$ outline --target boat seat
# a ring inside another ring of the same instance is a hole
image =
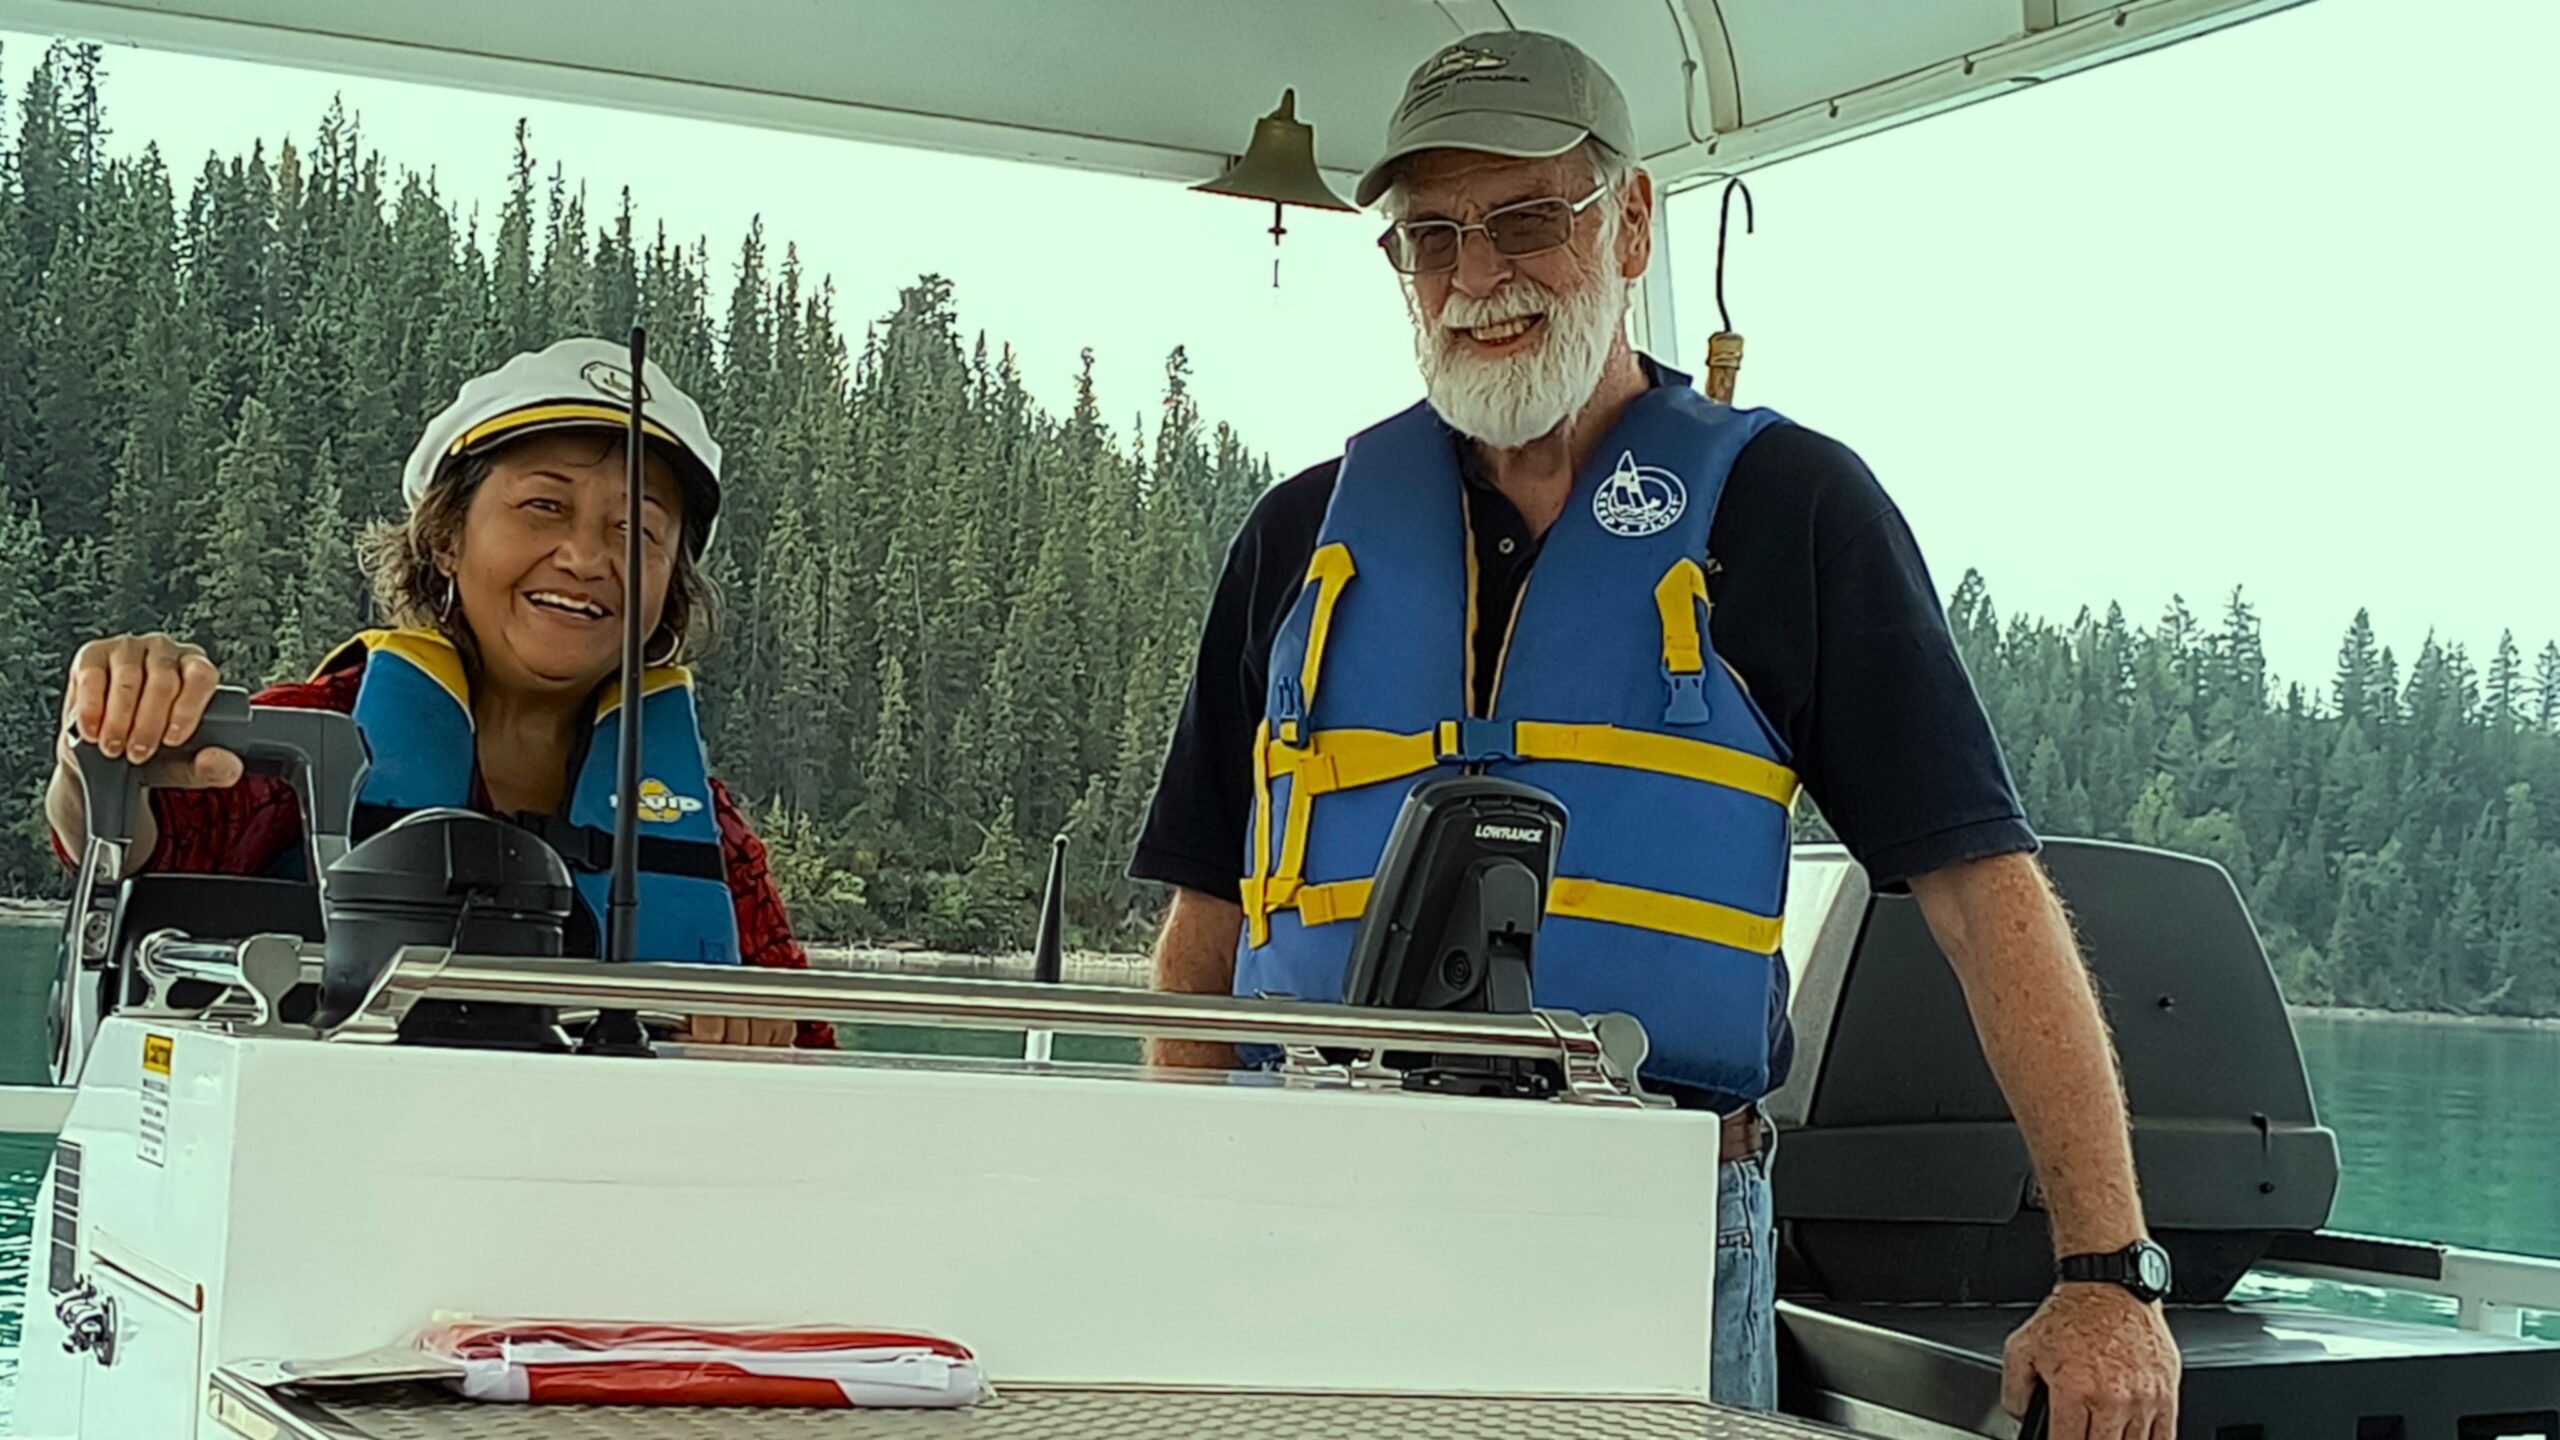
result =
[[[1806,954],[1791,1009],[1800,1046],[1794,1071],[1765,1107],[1784,1135],[1772,1158],[1773,1208],[1782,1230],[1782,1288],[1844,1301],[2011,1303],[2038,1300],[2053,1282],[2049,1229],[2023,1141],[1978,1043],[1960,986],[1910,897],[1871,893],[1856,866],[1850,864]],[[2049,841],[2042,859],[2073,916],[2120,1055],[2145,1213],[2174,1263],[2177,1300],[2223,1299],[2280,1234],[2310,1234],[2327,1222],[2339,1175],[2335,1136],[2316,1121],[2309,1084],[2279,991],[2241,897],[2221,867],[2193,857],[2101,841]]]

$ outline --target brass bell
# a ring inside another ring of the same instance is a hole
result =
[[[1244,155],[1218,178],[1193,186],[1195,190],[1335,211],[1351,212],[1357,209],[1334,193],[1320,175],[1314,158],[1312,127],[1294,117],[1294,89],[1285,89],[1277,110],[1257,120],[1252,140]]]
[[[1217,178],[1191,187],[1197,191],[1272,201],[1274,209],[1271,233],[1276,247],[1286,233],[1282,210],[1287,205],[1351,213],[1358,208],[1342,200],[1321,177],[1314,158],[1312,127],[1294,117],[1294,88],[1285,89],[1277,110],[1258,120],[1247,151]],[[1276,257],[1273,284],[1278,285]]]

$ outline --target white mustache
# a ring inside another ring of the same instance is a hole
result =
[[[1452,293],[1443,305],[1440,322],[1443,329],[1454,331],[1473,329],[1548,313],[1554,308],[1555,297],[1533,282],[1516,278],[1497,295],[1479,300],[1459,294]]]

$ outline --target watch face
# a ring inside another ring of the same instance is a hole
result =
[[[2166,1252],[2155,1245],[2144,1245],[2137,1250],[2136,1263],[2140,1283],[2148,1290],[2164,1293],[2170,1288],[2171,1279],[2169,1262]]]

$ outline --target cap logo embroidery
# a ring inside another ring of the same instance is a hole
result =
[[[597,391],[626,406],[630,403],[632,384],[627,371],[606,361],[590,361],[581,371],[582,378]],[[645,404],[656,398],[648,394],[644,386],[640,397]]]
[[[1435,57],[1412,82],[1416,88],[1442,82],[1469,71],[1500,69],[1510,64],[1507,57],[1485,50],[1456,44]]]
[[[1667,530],[1685,511],[1687,497],[1684,483],[1671,470],[1637,463],[1630,452],[1623,452],[1615,470],[1595,488],[1592,505],[1595,520],[1609,533],[1626,538],[1644,538]]]

